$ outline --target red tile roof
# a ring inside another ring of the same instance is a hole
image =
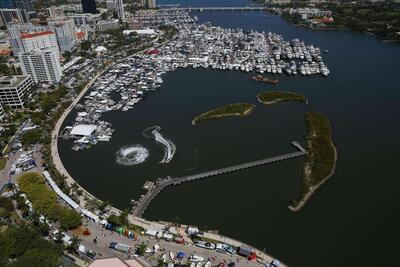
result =
[[[26,33],[22,33],[21,35],[21,39],[25,39],[32,38],[36,37],[41,36],[52,34],[54,33],[51,31],[42,31],[42,32]]]

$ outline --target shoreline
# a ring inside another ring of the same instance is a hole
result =
[[[56,170],[61,174],[65,176],[65,182],[70,186],[75,183],[83,193],[79,198],[81,207],[85,207],[85,197],[102,201],[92,194],[78,183],[67,171],[62,162],[58,152],[58,140],[60,129],[66,118],[80,100],[87,92],[98,78],[105,72],[116,64],[125,60],[126,59],[124,59],[112,63],[103,70],[102,70],[93,77],[79,94],[58,119],[51,133],[50,155]],[[228,242],[233,245],[238,246],[245,246],[254,249],[259,257],[270,262],[275,258],[255,247],[251,245],[220,234],[213,234],[208,232],[204,232],[204,236],[211,236],[216,240],[220,242]],[[163,231],[166,226],[165,224],[157,221],[149,221],[143,218],[135,216],[129,213],[128,218],[129,223],[148,229]],[[111,205],[109,206],[111,214],[119,214],[123,211]],[[253,107],[245,111],[244,114],[247,115],[251,112],[255,105]],[[130,56],[130,57],[143,52],[145,49]],[[281,262],[282,267],[287,265],[281,261]],[[181,224],[181,228],[185,226],[185,224]]]
[[[320,187],[330,179],[334,174],[336,170],[337,160],[337,150],[332,141],[332,139],[330,142],[334,150],[334,164],[332,169],[329,175],[324,178],[317,184],[313,187],[312,187],[310,191],[306,193],[306,195],[298,202],[296,206],[290,205],[288,205],[288,209],[293,212],[297,212],[301,210],[305,205],[314,193],[316,193]]]
[[[305,97],[304,100],[291,99],[281,98],[276,98],[275,100],[269,101],[265,101],[261,100],[260,94],[258,94],[257,97],[258,102],[262,104],[269,105],[277,103],[286,101],[287,102],[306,102],[307,100]],[[283,93],[289,93],[291,92],[281,91]],[[294,94],[296,94],[295,92]]]

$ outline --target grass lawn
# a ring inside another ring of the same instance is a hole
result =
[[[7,159],[3,157],[1,157],[0,160],[0,170],[3,170],[5,168],[7,161]]]

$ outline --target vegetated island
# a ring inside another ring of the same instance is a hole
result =
[[[301,192],[299,197],[297,200],[293,200],[289,207],[290,210],[295,212],[300,210],[306,203],[313,193],[334,174],[336,166],[337,156],[337,151],[331,139],[331,133],[332,131],[330,123],[327,117],[319,113],[313,112],[305,113],[306,133],[306,149],[308,150],[308,154],[305,159],[303,169],[301,187]]]
[[[195,125],[203,121],[214,119],[236,116],[245,116],[249,114],[255,107],[255,105],[250,103],[235,103],[237,104],[232,104],[214,109],[199,115],[192,120],[192,125]]]
[[[262,93],[257,96],[258,101],[264,104],[272,104],[283,101],[295,101],[304,102],[307,100],[306,97],[300,94],[291,92],[281,91],[267,91]]]

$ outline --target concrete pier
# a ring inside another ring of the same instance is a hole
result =
[[[245,163],[232,166],[188,176],[171,178],[172,177],[165,178],[157,181],[156,185],[153,189],[148,191],[140,201],[133,211],[133,215],[141,217],[145,210],[154,198],[165,188],[169,186],[176,185],[201,179],[224,174],[238,171],[250,168],[252,168],[272,163],[304,156],[308,153],[298,142],[294,141],[292,144],[298,151],[277,156],[255,161]]]

